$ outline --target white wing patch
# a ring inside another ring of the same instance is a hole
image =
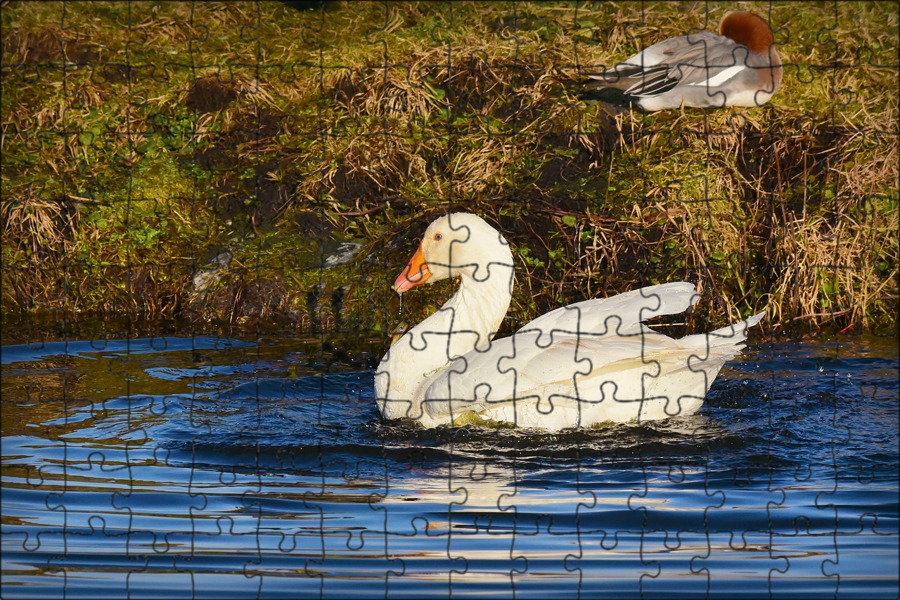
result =
[[[708,79],[701,82],[686,84],[692,86],[707,86],[711,88],[720,86],[725,82],[732,78],[746,68],[744,65],[735,65],[724,70],[709,79]]]

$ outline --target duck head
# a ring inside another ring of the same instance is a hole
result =
[[[755,14],[743,11],[732,11],[725,14],[720,22],[719,31],[721,35],[747,47],[756,58],[757,62],[767,62],[762,57],[767,57],[768,65],[773,71],[774,85],[777,89],[782,77],[782,63],[776,48],[774,33],[765,19]]]
[[[719,34],[747,47],[752,52],[764,55],[768,54],[772,48],[775,40],[773,32],[765,19],[752,13],[744,11],[730,11],[724,15],[719,24]]]

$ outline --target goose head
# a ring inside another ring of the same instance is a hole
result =
[[[380,412],[388,418],[411,417],[424,414],[423,402],[430,379],[454,360],[489,343],[496,333],[510,303],[514,278],[513,258],[508,244],[501,234],[482,219],[470,213],[451,213],[437,219],[429,225],[417,250],[394,283],[394,290],[401,295],[417,285],[459,277],[459,287],[441,308],[402,335],[384,356],[376,372],[375,386]]]
[[[456,277],[460,278],[462,288],[470,284],[489,282],[493,273],[495,281],[500,279],[509,284],[513,260],[509,245],[500,233],[478,216],[468,213],[451,213],[435,220],[429,225],[417,250],[394,283],[394,290],[401,295],[415,286]]]

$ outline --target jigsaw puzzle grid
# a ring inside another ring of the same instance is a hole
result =
[[[332,345],[346,323],[340,294],[322,299],[310,288],[308,308],[277,333],[216,337],[191,331],[159,338],[139,318],[58,329],[19,323],[32,344],[4,347],[4,410],[35,410],[28,428],[4,421],[3,597],[66,597],[92,594],[179,597],[248,597],[545,596],[551,592],[570,597],[897,597],[898,490],[896,351],[845,342],[835,325],[818,353],[768,327],[751,335],[749,359],[736,358],[697,419],[560,434],[520,434],[509,429],[449,428],[430,430],[379,421],[371,379],[387,339],[385,330],[345,351]],[[147,28],[173,25],[164,5],[134,3],[124,60],[74,53],[79,34],[66,17],[86,5],[62,3],[57,25],[61,51],[12,64],[3,59],[3,87],[48,79],[73,98],[81,92],[66,86],[65,65],[91,70],[93,80],[111,83],[106,101],[132,107],[136,114],[152,110],[140,78],[164,82],[177,70],[196,73],[183,95],[215,149],[280,136],[299,140],[391,136],[381,119],[409,110],[403,98],[386,95],[370,121],[340,115],[348,100],[387,71],[405,71],[411,85],[425,85],[403,55],[401,3],[388,3],[366,38],[385,64],[328,64],[322,36],[335,12],[354,9],[341,3],[272,3],[309,21],[301,35],[320,63],[278,57],[271,42],[254,37],[272,5],[238,2],[216,8],[245,16],[242,41],[222,67],[185,61],[194,46],[215,41],[215,20],[198,4],[189,47],[171,48],[164,64],[139,62]],[[274,312],[262,280],[331,268],[347,278],[363,277],[347,265],[365,265],[391,283],[404,264],[358,260],[362,244],[324,239],[321,197],[309,199],[311,247],[293,253],[258,242],[294,193],[270,171],[281,166],[250,156],[227,169],[252,175],[219,198],[195,198],[215,206],[224,220],[247,221],[235,234],[255,248],[257,264],[237,268],[232,248],[146,267],[160,281],[188,280],[201,304],[225,272],[257,284],[249,304],[258,303],[257,315]],[[339,116],[315,132],[302,129],[300,115],[281,114],[266,82],[289,80],[308,71],[349,73],[342,88],[323,89],[320,113]],[[75,172],[62,174],[71,203],[147,204],[155,215],[170,215],[175,202],[109,190]],[[19,131],[33,153],[51,136],[101,145],[107,136],[134,138],[133,152],[152,162],[153,148],[137,149],[174,124],[142,115],[158,130],[109,132]],[[720,167],[713,133],[704,130],[702,109],[689,110],[676,126],[707,140],[709,164],[691,166],[689,177],[703,179]],[[454,183],[450,168],[431,173],[448,191],[446,210],[469,210],[479,196],[478,182]],[[335,181],[316,163],[302,166],[319,190],[340,186],[364,194],[372,190],[341,170]],[[385,243],[395,261],[418,242],[434,212]],[[426,131],[426,124],[410,122],[409,139],[443,139],[448,146],[464,143],[465,129]],[[510,3],[509,42],[542,25],[526,18],[528,4]],[[841,90],[831,120],[846,137],[871,135],[840,112],[854,92]],[[585,68],[576,48],[540,57],[569,77]],[[235,102],[251,108],[257,117],[222,134],[221,108]],[[670,193],[679,202],[721,206],[722,199],[693,196],[697,186],[672,180]],[[202,151],[194,169],[224,171],[223,152]],[[47,370],[37,384],[12,366],[23,356]],[[509,81],[521,76],[521,67],[490,67],[492,77]],[[897,64],[872,64],[875,51],[859,48],[858,59],[897,75]],[[389,326],[404,317],[395,301],[379,312]],[[581,134],[603,139],[609,132],[586,118]],[[125,291],[137,314],[156,299]],[[364,217],[386,206],[357,204],[344,210]],[[138,181],[136,160],[124,155],[119,169]],[[433,29],[437,57],[449,46],[440,28]],[[139,258],[102,268],[130,274]],[[368,158],[375,182],[387,155]],[[447,93],[447,103],[471,104],[480,100]],[[110,498],[107,510],[92,512],[97,494]],[[709,208],[707,231],[716,228],[722,213]],[[814,72],[786,64],[785,78]],[[39,408],[44,401],[61,402],[61,414]],[[579,29],[576,5],[563,26]],[[835,82],[844,66],[822,65]],[[415,204],[397,203],[397,213],[415,214]],[[737,131],[747,117],[737,108],[732,124]],[[32,450],[36,429],[48,447]],[[780,28],[777,43],[788,44],[791,31]],[[383,289],[370,297],[373,304],[393,294]],[[516,103],[527,103],[528,89],[520,86]],[[3,264],[4,276],[28,264]],[[707,3],[690,3],[684,10],[708,10]],[[497,137],[532,134],[498,129]],[[836,258],[825,270],[849,268]],[[749,7],[765,17],[770,4]],[[528,294],[519,275],[515,295]],[[197,237],[213,225],[199,222]],[[39,248],[27,260],[42,260]]]

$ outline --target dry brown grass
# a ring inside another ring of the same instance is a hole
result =
[[[4,309],[99,308],[166,313],[183,311],[240,324],[292,314],[298,327],[388,329],[395,314],[373,309],[396,302],[387,286],[429,219],[450,207],[478,212],[503,229],[519,255],[519,289],[508,326],[566,302],[675,278],[696,281],[706,294],[693,319],[723,320],[767,309],[774,326],[878,327],[897,324],[898,117],[896,7],[889,3],[794,4],[750,2],[740,6],[771,18],[785,69],[785,82],[769,106],[743,110],[616,113],[581,98],[578,83],[585,69],[608,67],[648,44],[698,27],[712,29],[732,3],[453,3],[331,3],[325,13],[254,4],[176,3],[102,4],[90,15],[80,3],[66,5],[67,30],[58,27],[62,4],[14,4],[4,7],[3,202]],[[189,282],[224,247],[235,257],[214,290],[199,300]],[[365,245],[350,268],[322,269],[319,245],[348,238]],[[446,289],[439,287],[409,302],[410,320],[432,309]],[[64,294],[53,291],[62,264],[69,280]],[[73,66],[65,72],[42,67],[61,64],[64,56]]]

